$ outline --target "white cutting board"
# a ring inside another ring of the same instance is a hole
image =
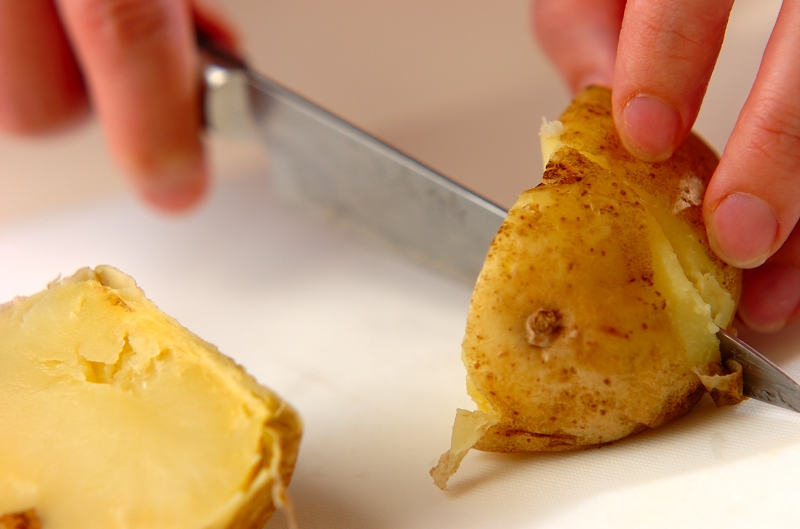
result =
[[[736,408],[716,409],[705,399],[690,415],[667,426],[603,448],[571,453],[516,455],[470,453],[446,493],[435,488],[427,472],[447,446],[455,407],[472,405],[466,397],[459,349],[470,289],[404,261],[381,248],[353,239],[331,227],[273,204],[264,179],[252,177],[223,183],[199,215],[174,221],[156,217],[126,196],[48,214],[0,227],[0,300],[35,292],[60,273],[69,274],[81,266],[110,263],[131,274],[160,307],[239,362],[265,384],[274,388],[297,407],[306,421],[306,432],[291,491],[303,529],[609,527],[800,527],[800,415],[749,400]],[[794,375],[800,375],[800,364],[791,354],[800,350],[800,330],[795,327],[774,340],[751,340],[770,352]],[[267,526],[271,529],[287,528],[280,512]]]

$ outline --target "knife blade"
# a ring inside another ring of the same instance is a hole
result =
[[[800,412],[800,385],[775,364],[755,349],[736,337],[721,329],[717,334],[720,341],[720,351],[723,362],[728,359],[734,360],[742,365],[743,375],[743,393],[748,397],[791,410]]]
[[[277,83],[251,70],[242,60],[217,47],[211,39],[198,33],[198,42],[205,56],[204,77],[206,85],[205,113],[207,125],[226,134],[256,134],[269,146],[272,184],[279,197],[390,246],[401,253],[471,285],[478,276],[490,244],[507,214],[504,209],[472,192]],[[800,412],[800,386],[766,357],[742,341],[721,329],[718,334],[722,360],[733,359],[742,364],[745,396]]]
[[[245,63],[222,50],[200,35],[199,44],[211,61],[205,66],[206,96],[206,122],[214,128],[232,133],[255,132],[269,145],[271,186],[279,198],[387,245],[403,254],[471,285],[478,276],[490,244],[506,215],[505,210],[269,79],[252,71]]]

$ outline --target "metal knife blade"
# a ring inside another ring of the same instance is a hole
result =
[[[725,331],[721,330],[716,334],[720,341],[720,351],[722,360],[732,359],[742,364],[743,374],[743,393],[748,397],[791,410],[800,412],[800,385],[796,382],[774,363],[749,345]]]
[[[505,217],[506,211],[278,84],[252,71],[241,61],[201,39],[200,45],[213,61],[205,67],[207,123],[215,128],[230,131],[254,131],[268,143],[271,166],[270,172],[272,188],[282,200],[303,206],[332,221],[371,237],[414,259],[470,284],[474,283],[482,266],[488,248]]]
[[[206,85],[206,122],[213,128],[229,133],[257,134],[270,146],[271,176],[276,192],[285,200],[296,203],[390,245],[395,249],[450,276],[472,284],[480,271],[491,241],[505,218],[506,211],[278,84],[250,70],[243,61],[216,47],[212,41],[199,35],[198,41],[207,58],[204,74]],[[795,411],[800,411],[800,386],[773,363],[742,341],[721,330],[718,334],[722,359],[732,358],[743,366],[744,392],[746,396]]]

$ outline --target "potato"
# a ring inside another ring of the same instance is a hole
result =
[[[451,447],[431,473],[441,489],[470,448],[499,452],[569,450],[605,444],[642,430],[657,427],[687,412],[706,391],[701,379],[712,386],[734,392],[736,383],[720,384],[719,378],[737,379],[741,401],[741,376],[721,367],[717,330],[730,327],[741,290],[741,271],[722,262],[709,248],[700,210],[705,187],[716,166],[717,156],[696,136],[692,134],[668,161],[648,164],[631,156],[621,144],[612,120],[610,91],[594,86],[580,93],[558,121],[543,126],[543,151],[548,161],[541,185],[522,194],[494,239],[476,284],[468,314],[462,357],[467,373],[467,389],[479,411],[457,410]]]
[[[41,529],[41,525],[35,510],[31,510],[23,512],[7,514],[0,516],[0,529]]]
[[[285,489],[292,474],[301,434],[301,420],[289,405],[245,373],[241,367],[171,319],[146,298],[132,278],[109,266],[80,270],[73,276],[50,284],[46,290],[27,298],[17,298],[0,309],[0,527],[42,527],[46,529],[169,528],[197,528],[260,529],[277,506],[286,502]]]

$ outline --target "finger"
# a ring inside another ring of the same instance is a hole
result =
[[[784,2],[766,48],[756,80],[731,135],[719,165],[707,189],[704,201],[704,215],[712,248],[727,262],[745,268],[758,266],[781,246],[792,231],[800,214],[800,99],[797,95],[800,90],[800,32],[800,1]]]
[[[532,10],[532,27],[538,41],[545,52],[553,61],[567,81],[573,93],[592,84],[608,86],[612,85],[617,44],[625,4],[625,0],[534,0]]]
[[[800,230],[795,229],[779,251],[758,268],[745,271],[743,290],[739,308],[739,315],[748,327],[760,332],[773,332],[781,329],[800,314]]]
[[[0,128],[15,133],[34,133],[47,131],[65,126],[86,115],[88,109],[84,92],[82,79],[56,12],[51,0],[0,0]]]
[[[90,93],[109,140],[111,148],[145,198],[157,206],[169,210],[181,210],[197,202],[205,187],[206,177],[200,131],[200,113],[197,52],[194,47],[190,8],[185,0],[59,0],[59,6],[87,79]]]
[[[630,0],[627,5],[621,30],[614,77],[613,98],[614,116],[622,141],[632,154],[649,161],[660,161],[669,157],[688,134],[696,118],[721,46],[733,0]]]

